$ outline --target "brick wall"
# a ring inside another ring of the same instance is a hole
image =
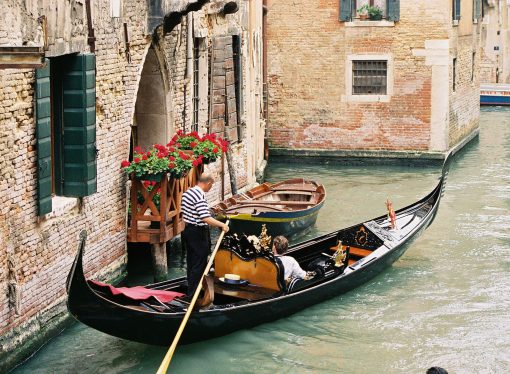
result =
[[[142,60],[149,41],[144,35],[144,25],[138,17],[145,14],[145,5],[137,1],[125,1],[123,21],[128,23],[131,42],[132,63],[128,63],[124,52],[122,23],[110,19],[108,2],[94,3],[97,70],[96,86],[97,94],[97,145],[99,152],[97,163],[98,180],[97,193],[82,199],[67,199],[64,207],[54,203],[55,212],[42,219],[37,216],[37,183],[35,126],[33,117],[34,87],[34,69],[0,70],[0,241],[7,246],[0,254],[0,352],[2,365],[8,365],[16,355],[8,354],[36,335],[41,335],[48,321],[58,321],[67,315],[65,309],[65,281],[76,253],[79,230],[86,229],[89,233],[85,262],[87,275],[102,278],[119,276],[125,266],[125,179],[119,167],[119,160],[126,158],[128,153],[130,129],[134,107],[134,97]],[[40,31],[37,27],[37,12],[28,16],[21,3],[12,1],[3,10],[10,22],[0,24],[0,42],[19,46],[25,40],[40,41]],[[74,22],[62,31],[68,38],[51,44],[47,54],[53,56],[63,52],[89,52],[88,47],[72,40],[84,40],[87,27],[77,28]],[[17,284],[20,291],[20,308],[18,316],[9,304],[7,295],[8,259],[16,265]]]
[[[269,98],[270,106],[269,138],[271,147],[280,151],[293,148],[329,151],[359,150],[366,151],[415,151],[426,152],[431,150],[432,84],[432,65],[413,51],[423,49],[428,41],[449,39],[452,26],[451,12],[444,0],[409,2],[401,2],[401,20],[393,24],[383,21],[374,26],[357,22],[347,23],[339,21],[339,1],[325,0],[318,3],[301,0],[291,2],[270,0],[268,20]],[[348,61],[357,56],[388,57],[388,84],[393,87],[390,96],[377,102],[362,102],[349,95],[348,83],[349,67]]]
[[[490,1],[484,5],[484,18],[481,27],[482,43],[481,48],[482,58],[480,72],[480,82],[485,83],[510,83],[510,5],[507,1],[501,0]]]
[[[146,3],[134,0],[124,0],[121,19],[111,19],[108,1],[93,2],[93,21],[96,37],[96,114],[98,159],[97,164],[97,193],[82,199],[65,199],[61,204],[54,204],[54,212],[44,218],[37,217],[37,182],[35,125],[33,117],[34,103],[34,69],[0,70],[0,242],[4,243],[5,250],[0,253],[0,371],[6,369],[21,357],[25,356],[44,338],[49,326],[60,323],[67,315],[65,305],[65,282],[77,249],[79,232],[84,228],[89,232],[85,258],[85,270],[88,276],[103,279],[114,279],[124,271],[126,262],[126,243],[125,222],[126,216],[125,175],[120,169],[120,161],[128,157],[132,124],[139,83],[144,61],[153,38],[146,35]],[[191,94],[184,94],[190,87],[190,82],[186,80],[186,48],[187,26],[185,21],[164,37],[160,32],[156,48],[165,61],[164,68],[172,96],[171,107],[174,129],[191,130]],[[42,42],[42,29],[37,22],[38,8],[27,10],[24,4],[9,0],[3,10],[8,22],[0,24],[0,44],[20,45],[26,41],[38,45]],[[203,11],[196,13],[196,22],[210,42],[215,35],[228,35],[239,32],[250,39],[253,30],[240,21],[248,9],[242,4],[243,12],[225,17]],[[87,28],[83,21],[72,19],[53,33],[54,38],[46,55],[55,56],[64,53],[90,51],[85,43]],[[248,157],[264,138],[249,137],[232,147],[238,189],[255,183],[255,170],[247,164]],[[8,302],[9,259],[15,265],[16,284],[21,292],[19,315]],[[59,5],[59,14],[84,14],[81,2],[58,0],[62,3],[44,3],[48,7]],[[221,162],[216,162],[205,169],[216,175],[217,181],[208,196],[211,201],[217,201],[221,196]],[[261,92],[261,75],[244,74],[243,86]],[[131,62],[127,59],[125,51],[123,22],[128,24]],[[244,43],[243,64],[247,70],[252,60]],[[225,195],[230,192],[228,169],[225,164]],[[249,120],[245,124],[248,134],[260,123]],[[243,113],[246,118],[257,118],[258,113]],[[57,17],[50,9],[42,9],[47,14]],[[246,92],[246,98],[254,92]]]

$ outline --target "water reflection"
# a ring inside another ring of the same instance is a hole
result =
[[[314,373],[318,372],[371,373],[424,373],[429,366],[439,365],[454,373],[510,373],[510,326],[508,315],[510,308],[510,212],[510,110],[500,108],[483,110],[480,138],[472,143],[454,160],[444,198],[436,220],[393,267],[367,284],[349,293],[314,306],[285,319],[209,341],[180,347],[172,363],[172,373]],[[326,187],[328,195],[315,227],[305,235],[293,240],[298,241],[385,213],[384,200],[390,196],[396,208],[407,205],[429,192],[438,179],[439,166],[413,168],[398,166],[343,166],[330,162],[318,165],[271,163],[267,177],[271,181],[300,176],[321,181]],[[50,343],[14,373],[136,373],[155,372],[167,349],[122,341],[77,324]],[[182,272],[184,266],[177,251],[171,262]]]

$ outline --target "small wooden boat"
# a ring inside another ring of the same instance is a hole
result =
[[[281,318],[350,290],[365,283],[388,267],[403,255],[409,244],[419,236],[433,221],[438,210],[451,158],[447,156],[439,182],[432,192],[417,202],[395,212],[397,228],[391,229],[391,222],[386,215],[300,243],[291,247],[287,254],[294,257],[303,269],[314,270],[315,276],[309,280],[293,280],[288,286],[283,278],[283,270],[279,259],[267,253],[254,253],[233,236],[225,238],[215,258],[214,285],[212,305],[198,308],[191,314],[181,339],[183,344],[212,338]],[[67,303],[70,313],[78,320],[98,330],[117,337],[154,345],[168,345],[172,340],[182,320],[188,305],[184,300],[177,298],[165,303],[156,298],[138,301],[106,293],[96,287],[96,283],[87,281],[84,275],[82,262],[85,243],[84,237],[69,275],[67,288],[68,296]],[[185,277],[145,286],[149,290],[187,293],[187,285]],[[236,285],[226,284],[220,280],[228,273],[237,274],[249,284]],[[339,249],[345,252],[345,256],[338,262]]]
[[[250,235],[258,235],[261,231],[262,225],[265,224],[269,235],[273,236],[282,235],[290,236],[314,224],[320,209],[324,203],[326,195],[324,186],[315,182],[302,179],[292,179],[273,184],[264,183],[244,193],[236,195],[216,205],[212,209],[219,219],[230,219],[230,231]]]
[[[510,105],[510,84],[482,84],[480,87],[480,105]]]

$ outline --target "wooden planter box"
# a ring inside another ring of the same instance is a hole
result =
[[[189,173],[185,177],[178,179],[172,178],[168,174],[162,175],[161,180],[156,182],[151,191],[143,185],[143,178],[141,179],[131,176],[132,185],[130,194],[131,214],[128,224],[127,242],[164,243],[180,233],[184,228],[184,223],[182,219],[181,204],[182,195],[187,189],[196,185],[198,178],[203,173],[203,167],[201,164],[199,167],[191,169]],[[158,190],[160,191],[160,205],[159,210],[153,200],[153,199]],[[139,207],[138,200],[138,196],[139,192],[143,197],[144,202]],[[151,228],[151,223],[159,223],[159,228]]]

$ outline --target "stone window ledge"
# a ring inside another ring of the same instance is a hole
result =
[[[45,215],[45,219],[50,219],[60,217],[71,211],[78,206],[79,200],[78,198],[74,198],[58,196],[54,196],[52,199],[52,212]]]
[[[342,97],[344,102],[357,103],[375,103],[377,102],[386,103],[390,102],[391,98],[391,95],[346,95]]]
[[[345,26],[348,27],[392,27],[396,26],[394,21],[382,20],[378,21],[364,20],[354,20],[350,22],[345,22]]]

